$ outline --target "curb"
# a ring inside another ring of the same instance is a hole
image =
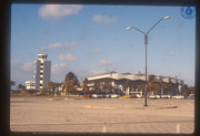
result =
[[[83,106],[84,108],[97,109],[136,109],[140,110],[145,109],[171,109],[178,108],[178,106],[158,106],[154,107],[156,106],[142,107],[115,107],[101,106]]]

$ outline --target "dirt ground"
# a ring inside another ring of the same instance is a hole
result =
[[[148,99],[148,107],[144,107],[144,98],[102,98],[97,99],[77,97],[73,98],[61,97],[47,97],[42,96],[38,97],[20,97],[12,96],[10,99],[10,128],[12,132],[64,132],[69,133],[73,132],[78,133],[137,133],[193,133],[194,129],[194,99]]]

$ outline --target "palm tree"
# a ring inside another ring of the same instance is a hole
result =
[[[111,94],[112,93],[111,88],[112,90],[111,83],[109,80],[105,80],[105,81],[102,88],[105,92],[106,89],[106,93],[108,90]]]
[[[22,89],[22,85],[20,83],[17,88],[17,90],[21,91]]]
[[[62,89],[62,84],[64,83],[56,83],[56,85],[58,92],[56,92],[60,95],[62,91],[63,87]]]
[[[47,83],[49,90],[49,95],[52,91],[53,93],[54,87],[53,86],[53,82],[48,82],[48,85]]]
[[[21,85],[23,86],[21,88],[23,92],[26,92],[26,86]]]
[[[131,82],[130,85],[132,92],[135,91],[136,84],[133,82]]]
[[[127,88],[131,87],[131,84],[129,80],[126,80],[126,82],[124,86],[123,85],[123,90],[127,90]],[[130,93],[130,92],[129,91],[129,93]],[[129,95],[129,94],[128,93],[128,95]]]
[[[152,90],[153,88],[157,88],[158,84],[157,85],[158,80],[156,79],[155,75],[149,75],[149,77],[147,83],[147,87],[150,94],[152,93]]]
[[[160,93],[162,99],[163,93],[163,92],[165,89],[169,89],[170,88],[169,84],[168,84],[164,82],[160,81],[160,88],[161,92]]]
[[[100,82],[99,81],[95,81],[93,88],[96,93],[97,91],[100,95],[101,88],[100,86]]]

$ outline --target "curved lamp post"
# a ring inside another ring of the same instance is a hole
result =
[[[162,18],[152,26],[149,30],[149,31],[146,32],[146,33],[142,31],[137,28],[132,26],[127,28],[126,30],[129,30],[134,29],[144,34],[144,38],[145,50],[145,79],[146,83],[145,88],[145,94],[144,92],[145,98],[145,102],[144,106],[148,106],[147,103],[147,51],[148,37],[149,32],[161,21],[164,20],[169,19],[169,16],[165,16],[167,17]]]

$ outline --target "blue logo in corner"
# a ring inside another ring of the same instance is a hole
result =
[[[183,3],[183,8],[182,6],[180,11],[183,18],[188,19],[192,19],[196,17],[196,9],[193,3],[187,2],[184,4]]]

